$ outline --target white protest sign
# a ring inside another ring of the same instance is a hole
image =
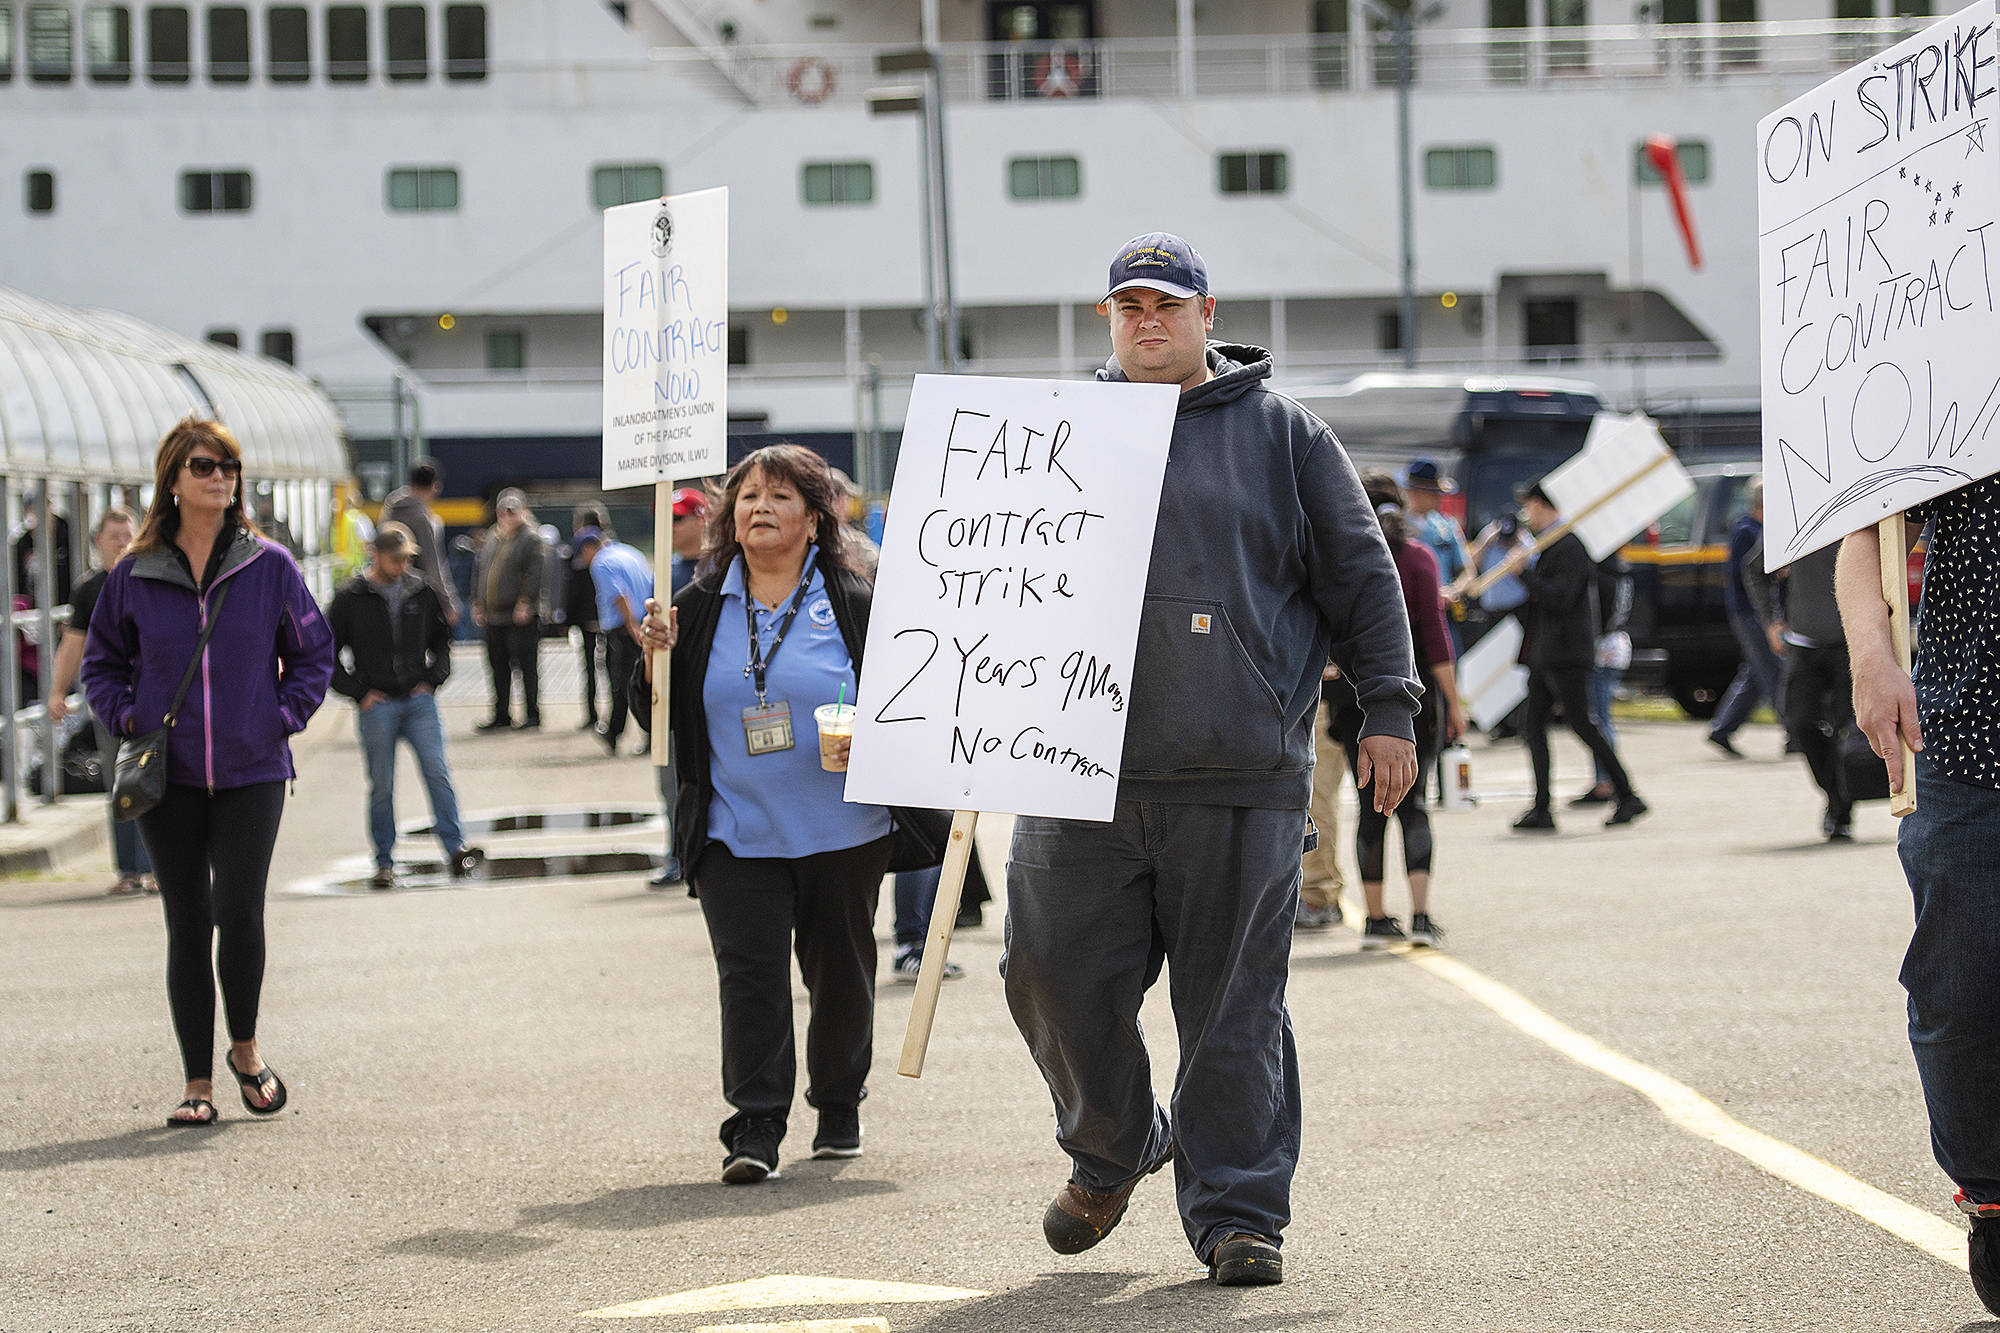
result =
[[[1627,416],[1600,412],[1594,419],[1582,450],[1544,478],[1541,484],[1560,513],[1572,522],[1571,529],[1586,546],[1593,561],[1605,560],[1696,489],[1691,478],[1674,457],[1652,419],[1642,414]]]
[[[1460,657],[1457,666],[1458,685],[1471,720],[1483,731],[1494,727],[1527,698],[1529,670],[1517,663],[1525,633],[1518,619],[1511,616],[1494,626]]]
[[[602,485],[606,490],[722,473],[726,470],[728,297],[727,189],[713,189],[610,208],[604,211],[605,254]]]
[[[897,468],[871,616],[846,793],[849,801],[1108,821],[1114,814],[1129,689],[1163,476],[1179,394],[1177,385],[922,376],[915,380]]]
[[[1987,140],[2000,68],[1996,56],[1994,4],[1989,0],[1935,24],[1761,120],[1757,131],[1766,568],[1776,569],[1805,553],[2000,468],[1994,416],[2000,412],[2000,371],[1993,350],[2000,328],[1995,289],[2000,289],[2000,173]]]

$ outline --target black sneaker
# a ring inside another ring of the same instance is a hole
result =
[[[1378,918],[1366,918],[1362,932],[1361,948],[1365,951],[1374,951],[1409,942],[1409,938],[1398,921],[1393,917],[1386,916]]]
[[[1278,1247],[1264,1237],[1248,1233],[1234,1233],[1219,1243],[1211,1255],[1210,1277],[1219,1286],[1275,1285],[1283,1282],[1283,1263]]]
[[[516,731],[538,731],[541,727],[541,718],[537,715],[525,718],[512,729]]]
[[[513,725],[511,718],[505,717],[496,717],[475,726],[473,731],[483,734],[488,734],[510,730]]]
[[[780,1177],[778,1149],[786,1130],[785,1120],[775,1116],[752,1118],[738,1128],[723,1166],[722,1181],[731,1184],[747,1184]]]
[[[395,872],[393,866],[384,866],[376,868],[368,881],[370,888],[377,890],[387,890],[395,888]]]
[[[469,845],[461,847],[450,859],[449,872],[452,879],[468,879],[478,872],[486,863],[486,853],[479,847]]]
[[[1545,808],[1534,808],[1519,818],[1511,826],[1515,832],[1555,832],[1557,827],[1551,812]]]
[[[823,1106],[819,1112],[818,1127],[813,1144],[813,1158],[825,1160],[850,1159],[862,1156],[861,1138],[862,1132],[857,1106]]]
[[[1852,841],[1853,835],[1851,810],[1839,811],[1829,808],[1822,820],[1822,832],[1827,841]]]
[[[1631,823],[1639,817],[1647,813],[1649,808],[1636,794],[1630,794],[1620,799],[1611,815],[1605,821],[1605,828],[1613,827]]]
[[[1990,1312],[2000,1316],[2000,1217],[1972,1217],[1968,1253],[1968,1270],[1976,1294]]]
[[[1601,791],[1595,787],[1570,800],[1567,805],[1572,808],[1586,808],[1601,805],[1610,804],[1613,798],[1609,791]]]
[[[1734,745],[1730,737],[1715,733],[1709,733],[1707,739],[1710,744],[1729,757],[1739,759],[1743,757],[1741,752]]]
[[[1435,947],[1440,945],[1445,933],[1442,927],[1426,913],[1414,913],[1411,919],[1408,934],[1408,938],[1413,945]]]

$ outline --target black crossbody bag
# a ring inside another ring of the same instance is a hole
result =
[[[121,821],[132,821],[157,806],[165,795],[168,740],[229,590],[226,585],[214,594],[205,624],[175,696],[159,728],[144,735],[125,739],[119,744],[111,789],[111,801],[115,817]]]

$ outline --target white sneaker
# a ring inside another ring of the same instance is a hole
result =
[[[904,949],[897,952],[892,965],[893,975],[899,983],[915,984],[919,977],[922,964],[922,953],[911,949]],[[957,962],[947,959],[943,969],[943,980],[962,979],[966,970]]]

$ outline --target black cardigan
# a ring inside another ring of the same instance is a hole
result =
[[[1541,553],[1532,567],[1523,570],[1519,576],[1531,599],[1525,621],[1526,637],[1520,661],[1533,668],[1593,666],[1598,617],[1596,611],[1596,568],[1581,540],[1573,532],[1565,534]]]
[[[679,635],[670,661],[674,684],[669,715],[678,785],[674,805],[673,830],[676,854],[692,888],[692,874],[708,842],[707,821],[713,786],[703,686],[723,601],[720,589],[727,569],[697,577],[672,599],[678,614]],[[827,596],[859,682],[872,599],[872,586],[858,573],[821,564]],[[642,658],[635,668],[630,696],[634,701],[651,699]],[[651,704],[631,710],[643,728],[651,728]]]

